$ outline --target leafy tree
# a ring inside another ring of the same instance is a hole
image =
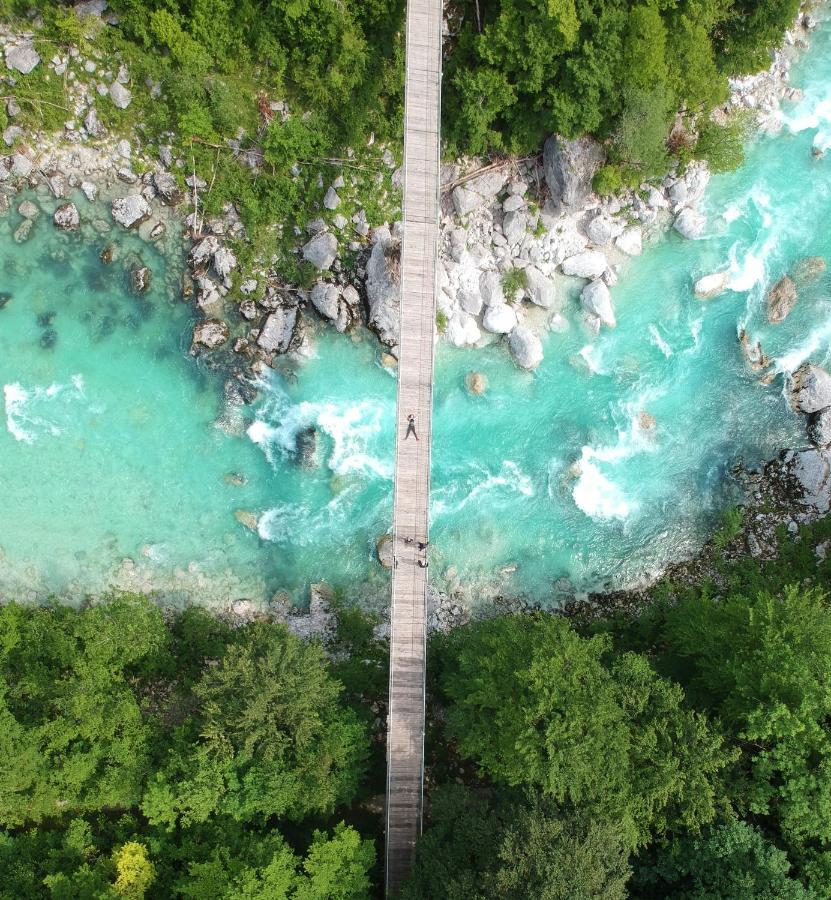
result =
[[[341,687],[327,674],[320,647],[303,643],[278,625],[252,625],[246,645],[232,645],[215,668],[208,669],[193,690],[199,709],[191,721],[181,729],[166,764],[149,786],[142,807],[151,822],[169,825],[204,822],[213,814],[225,814],[242,821],[276,814],[299,818],[313,811],[328,811],[353,796],[362,773],[367,750],[364,731],[351,711],[343,709],[338,702]]]
[[[715,900],[809,900],[818,896],[789,875],[791,865],[785,853],[764,838],[758,830],[743,822],[735,822],[713,828],[701,835],[682,838],[659,850],[647,860],[637,866],[631,896],[638,898],[663,898],[670,896],[679,900],[698,900],[705,897]]]
[[[114,860],[116,875],[114,886],[115,893],[127,900],[143,900],[148,889],[155,879],[155,869],[148,856],[147,849],[143,844],[134,841],[124,844],[114,855]]]
[[[644,843],[652,832],[699,825],[713,819],[716,805],[714,781],[731,757],[704,718],[683,708],[683,691],[657,675],[646,660],[632,653],[610,659],[611,641],[604,636],[580,638],[564,620],[549,616],[512,616],[477,623],[453,635],[447,642],[442,686],[449,702],[447,716],[449,733],[458,743],[459,753],[475,760],[484,774],[507,785],[535,785],[559,803],[570,803],[591,815],[620,822],[632,847]]]
[[[777,597],[763,591],[751,598],[736,594],[717,602],[705,596],[692,599],[664,611],[662,666],[684,684],[693,703],[719,716],[744,752],[727,787],[740,812],[763,817],[800,867],[824,873],[824,855],[831,843],[831,700],[831,615],[822,591],[790,586]],[[823,894],[829,889],[829,882],[814,887]]]

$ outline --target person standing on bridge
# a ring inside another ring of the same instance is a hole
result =
[[[415,423],[415,418],[413,414],[409,414],[407,417],[407,423],[408,421],[407,430],[405,436],[405,440],[409,438],[410,434],[414,436],[417,442],[419,440],[418,436],[416,432]]]

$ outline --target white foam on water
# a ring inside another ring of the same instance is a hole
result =
[[[354,533],[355,523],[351,517],[354,495],[360,488],[356,485],[352,485],[339,492],[335,497],[322,507],[314,507],[296,503],[287,503],[278,505],[264,512],[258,519],[257,530],[261,539],[278,544],[289,544],[293,546],[307,546],[321,540],[321,534],[325,537],[339,533],[343,534]]]
[[[730,203],[721,215],[724,221],[729,224],[742,217],[743,212],[740,206],[736,203]]]
[[[17,441],[32,444],[41,436],[59,437],[64,431],[55,419],[55,413],[60,414],[60,409],[53,409],[55,401],[62,399],[70,402],[84,398],[85,383],[82,375],[78,374],[72,376],[69,384],[60,384],[54,383],[46,387],[37,387],[26,390],[19,382],[7,384],[3,388],[7,430]],[[48,411],[52,414],[48,419],[45,414]]]
[[[479,463],[471,463],[467,469],[472,473],[466,478],[461,476],[451,480],[445,488],[434,490],[431,502],[432,516],[456,514],[472,503],[496,505],[505,498],[518,495],[526,497],[534,497],[535,491],[532,480],[515,461],[504,460],[498,472],[494,472]]]
[[[673,350],[661,335],[656,325],[650,323],[649,328],[649,332],[651,336],[650,343],[660,349],[664,356],[669,359],[673,354]]]
[[[827,352],[831,346],[831,317],[811,331],[805,340],[774,360],[775,372],[783,374],[791,374],[810,358],[816,354],[818,350],[823,349]]]
[[[608,370],[603,366],[602,354],[597,344],[588,344],[579,351],[579,356],[582,357],[590,371],[595,374],[608,374]]]
[[[293,404],[282,390],[274,384],[268,384],[269,400],[247,431],[249,438],[261,448],[272,465],[277,465],[274,452],[276,448],[281,458],[292,457],[296,454],[297,436],[304,428],[315,427],[331,439],[332,447],[327,463],[330,470],[339,475],[355,474],[370,478],[392,479],[393,471],[392,460],[375,456],[371,451],[378,438],[389,426],[387,409],[384,404],[369,400],[352,403],[328,401]]]

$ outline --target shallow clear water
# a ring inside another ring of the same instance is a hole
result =
[[[44,217],[28,243],[18,247],[7,234],[18,222],[13,213],[0,232],[1,289],[13,297],[0,314],[0,384],[4,386],[5,428],[0,428],[0,590],[6,594],[98,591],[109,585],[157,589],[170,599],[222,602],[241,596],[261,601],[283,587],[301,596],[304,584],[323,578],[345,586],[369,582],[363,593],[382,595],[386,580],[374,560],[375,538],[387,528],[391,507],[395,379],[379,365],[376,345],[324,332],[296,381],[275,373],[263,387],[263,399],[236,437],[217,427],[222,380],[188,357],[189,312],[164,285],[164,261],[145,246],[120,236],[122,260],[105,269],[97,258],[103,243],[58,235]],[[696,549],[730,499],[726,476],[738,461],[751,465],[802,439],[800,420],[786,408],[782,375],[765,387],[743,362],[736,333],[743,326],[786,373],[808,358],[826,363],[831,345],[831,275],[801,285],[798,306],[784,324],[770,327],[764,317],[765,290],[804,256],[831,256],[831,161],[812,158],[811,145],[831,143],[831,29],[824,28],[793,75],[807,98],[787,108],[785,129],[754,144],[742,171],[713,179],[705,201],[710,225],[704,239],[691,243],[671,234],[630,262],[613,294],[619,327],[592,339],[580,324],[576,282],[566,312],[571,329],[546,338],[544,364],[533,374],[517,371],[500,347],[470,352],[440,348],[437,361],[431,573],[457,575],[474,594],[503,589],[544,597],[572,588],[580,590],[633,582]],[[132,249],[157,273],[150,294],[140,302],[128,291],[124,258]],[[711,301],[695,300],[691,284],[701,275],[729,267],[734,289]],[[315,466],[301,466],[296,451],[297,433],[314,424],[319,434]],[[468,394],[463,379],[472,369],[486,374],[489,389],[481,398]],[[258,516],[258,534],[234,517],[239,510]],[[230,472],[246,477],[243,485],[228,484]]]

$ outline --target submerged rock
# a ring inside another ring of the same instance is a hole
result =
[[[115,257],[116,251],[116,244],[109,244],[104,247],[99,255],[100,261],[105,265],[110,265]]]
[[[41,210],[35,203],[29,200],[24,200],[18,205],[18,213],[26,219],[34,220],[39,217]]]
[[[794,307],[797,301],[797,290],[794,282],[789,276],[784,276],[772,287],[767,296],[767,319],[772,324],[778,324],[785,320]]]
[[[553,203],[557,205],[577,206],[584,202],[591,194],[593,177],[604,161],[605,155],[601,146],[591,138],[585,137],[569,140],[553,134],[545,141],[543,159],[544,176],[550,192]]]
[[[317,432],[315,426],[309,426],[299,430],[296,435],[295,440],[295,448],[299,464],[306,468],[313,468],[317,466]]]
[[[525,369],[534,369],[543,361],[543,349],[540,339],[535,333],[525,326],[518,326],[511,333],[509,340],[509,348],[512,356],[517,365]]]
[[[386,569],[392,569],[394,564],[394,542],[391,534],[383,534],[376,541],[376,552],[379,563]]]
[[[753,345],[745,329],[741,329],[738,336],[742,352],[746,362],[752,371],[761,371],[770,367],[770,360],[768,356],[764,354],[760,340]]]
[[[216,319],[207,319],[195,324],[193,328],[191,353],[195,353],[202,347],[210,350],[215,349],[227,342],[230,332],[228,325],[223,321]]]
[[[63,230],[74,230],[78,228],[80,224],[80,218],[79,213],[74,203],[67,203],[57,208],[53,216],[54,225]]]
[[[478,372],[468,372],[465,378],[465,384],[470,393],[477,395],[481,395],[485,393],[487,386],[487,380],[485,374]]]
[[[258,531],[259,518],[255,512],[243,509],[238,509],[234,511],[234,516],[237,522],[238,522],[246,528],[254,532]]]
[[[801,281],[811,281],[817,279],[826,269],[826,261],[822,256],[805,257],[798,261],[794,267],[793,272],[793,279]]]
[[[12,297],[11,293],[7,292],[0,292],[0,310],[4,309],[11,301]]]
[[[815,413],[831,406],[831,375],[820,367],[812,364],[805,364],[792,375],[792,395],[794,406],[803,413]]]
[[[33,220],[29,219],[24,219],[23,221],[15,231],[13,235],[13,238],[16,243],[22,243],[28,240],[33,224]]]
[[[47,327],[42,333],[39,342],[40,348],[52,350],[57,342],[57,331],[51,327]]]
[[[243,486],[249,482],[246,476],[242,474],[234,472],[230,472],[225,474],[223,478],[225,484],[236,487]]]

